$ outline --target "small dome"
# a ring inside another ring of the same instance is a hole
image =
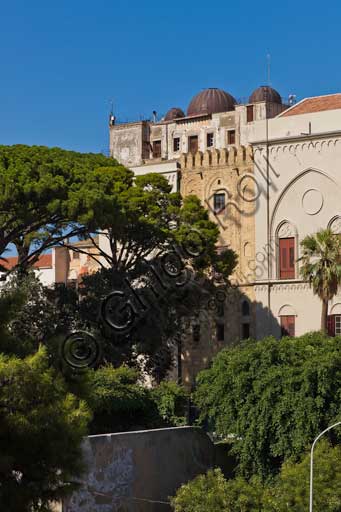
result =
[[[185,115],[181,108],[173,107],[167,113],[164,119],[166,121],[170,121],[178,118],[182,118],[186,116]]]
[[[255,90],[251,95],[249,99],[249,103],[263,102],[263,101],[281,104],[282,100],[280,94],[274,89],[269,86],[261,86]]]
[[[236,103],[236,101],[231,95],[224,91],[216,88],[210,88],[204,90],[195,96],[191,101],[188,107],[187,111],[187,115],[191,116],[192,115],[209,114],[229,111],[233,110]]]

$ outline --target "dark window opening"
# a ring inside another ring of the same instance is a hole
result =
[[[285,238],[279,240],[279,261],[280,279],[291,279],[295,278],[295,238]]]
[[[193,154],[197,153],[198,149],[198,136],[190,136],[188,139],[189,152],[190,152]]]
[[[216,326],[216,337],[218,342],[224,341],[224,333],[225,329],[224,328],[224,324],[220,323],[217,323]]]
[[[213,147],[214,145],[214,134],[212,133],[208,133],[207,136],[207,147]]]
[[[192,325],[192,336],[193,342],[199,342],[200,340],[200,324],[198,323]]]
[[[73,259],[79,259],[79,253],[77,252],[73,252]]]
[[[242,339],[248,339],[250,336],[250,324],[248,323],[243,323],[242,326]]]
[[[155,140],[157,141],[153,141],[153,158],[161,158],[161,140]]]
[[[216,213],[220,213],[224,210],[225,206],[225,194],[223,193],[217,193],[215,194],[214,195],[214,212]]]
[[[282,337],[286,336],[293,337],[295,336],[295,316],[291,315],[286,315],[288,316],[281,316],[281,335]]]
[[[242,307],[242,315],[245,316],[249,316],[250,314],[250,307],[249,302],[245,300],[244,302],[243,300]]]
[[[224,317],[225,312],[225,308],[224,301],[219,299],[216,296],[216,313],[218,317]]]
[[[255,121],[254,120],[254,106],[252,105],[250,105],[246,107],[247,111],[247,123]]]
[[[174,152],[178,152],[180,149],[180,139],[181,138],[177,137],[173,139],[173,150]]]
[[[228,131],[228,144],[230,145],[234,145],[236,140],[235,135],[235,130],[232,130]]]

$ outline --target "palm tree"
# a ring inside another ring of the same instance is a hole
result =
[[[341,243],[339,237],[332,232],[331,229],[323,229],[316,233],[308,236],[303,239],[301,243],[303,254],[299,261],[302,261],[302,266],[300,270],[302,277],[310,282],[314,293],[322,300],[321,330],[327,333],[328,311],[328,303],[337,293],[338,287],[341,282]]]

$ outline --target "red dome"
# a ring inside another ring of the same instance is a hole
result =
[[[167,113],[164,119],[166,121],[170,121],[178,118],[182,118],[186,116],[185,115],[181,108],[173,107]]]
[[[229,111],[233,110],[236,103],[236,100],[228,93],[222,90],[215,88],[206,89],[195,96],[191,101],[188,107],[187,111],[187,115],[191,116],[194,115],[206,114],[210,114]]]
[[[249,103],[264,102],[264,101],[274,103],[282,104],[282,100],[280,94],[274,89],[269,86],[261,86],[252,93],[249,99]]]

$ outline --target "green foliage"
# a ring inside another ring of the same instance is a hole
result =
[[[286,462],[282,467],[281,472],[274,485],[268,486],[264,494],[263,500],[265,512],[285,512],[289,510],[293,512],[306,512],[309,507],[309,494],[310,454],[308,453],[300,463]],[[314,458],[314,491],[313,495],[314,510],[328,512],[338,512],[341,508],[341,488],[340,484],[341,476],[341,446],[332,447],[326,440],[321,440],[315,449]]]
[[[285,512],[306,512],[309,508],[309,492],[310,456],[309,451],[299,463],[289,462],[284,463],[277,478],[264,485],[258,477],[253,477],[248,481],[241,477],[229,480],[225,479],[219,469],[208,471],[207,475],[201,475],[179,489],[172,501],[175,512]],[[341,473],[341,446],[332,447],[326,440],[321,440],[315,450],[314,461],[314,511],[337,512],[341,510],[341,489],[340,485]]]
[[[144,387],[138,382],[139,374],[133,369],[123,366],[119,368],[113,368],[110,364],[95,371],[90,372],[89,379],[89,391],[88,402],[94,414],[93,420],[90,425],[90,433],[96,434],[152,428],[158,425],[158,412],[150,390]]]
[[[321,329],[326,332],[327,328],[328,303],[337,293],[338,287],[341,283],[341,243],[339,237],[333,234],[330,229],[324,229],[313,235],[307,236],[301,243],[303,254],[301,258],[302,266],[300,271],[303,278],[311,283],[314,292],[321,300],[323,305],[321,319]]]
[[[162,381],[152,392],[153,396],[157,404],[157,408],[160,416],[167,425],[172,426],[183,426],[187,424],[187,415],[188,401],[189,397],[187,392],[184,387],[177,384],[171,381]]]
[[[33,264],[41,252],[67,237],[77,235],[83,232],[82,224],[91,222],[97,206],[103,199],[102,195],[103,187],[96,187],[99,181],[104,181],[109,173],[112,182],[117,171],[122,180],[132,181],[132,172],[125,169],[114,160],[101,155],[77,153],[56,148],[38,146],[12,145],[14,146],[0,146],[0,256],[12,242],[18,250],[20,267],[25,268]],[[105,166],[106,172],[102,172],[98,169]]]
[[[93,412],[93,419],[90,425],[90,430],[92,434],[149,429],[185,425],[185,420],[187,394],[183,388],[174,383],[164,383],[154,388],[148,388],[140,382],[140,375],[135,369],[124,366],[115,369],[111,364],[89,372],[86,376],[85,393],[82,397],[86,398]]]
[[[262,502],[263,488],[259,479],[254,478],[249,482],[241,478],[226,481],[220,469],[209,470],[206,475],[200,475],[190,482],[182,486],[178,491],[172,502],[175,512],[258,512],[262,510],[261,506]]]
[[[49,354],[54,356],[56,364],[58,357],[57,335],[65,335],[79,322],[78,307],[78,297],[75,291],[62,285],[58,285],[54,288],[45,287],[32,271],[23,273],[15,272],[1,290],[0,303],[8,304],[13,301],[13,306],[7,311],[6,318],[0,319],[1,326],[8,334],[0,337],[0,351],[22,357],[36,352],[41,343],[48,347]],[[4,312],[8,309],[5,304]]]
[[[320,333],[311,333],[297,338],[283,338],[280,342],[273,338],[268,338],[258,341],[249,340],[233,348],[221,351],[214,360],[211,367],[199,374],[195,401],[201,412],[201,420],[207,420],[211,429],[224,436],[234,435],[233,452],[237,457],[239,473],[248,477],[256,473],[263,478],[278,471],[284,460],[290,457],[298,458],[318,433],[339,418],[341,403],[341,338],[330,338]]]
[[[80,442],[86,433],[86,427],[90,414],[86,404],[68,392],[62,377],[49,367],[47,354],[43,348],[34,355],[23,359],[0,355],[0,506],[2,510],[39,511],[48,510],[48,501],[57,499],[73,489],[71,483],[73,476],[82,470]]]

